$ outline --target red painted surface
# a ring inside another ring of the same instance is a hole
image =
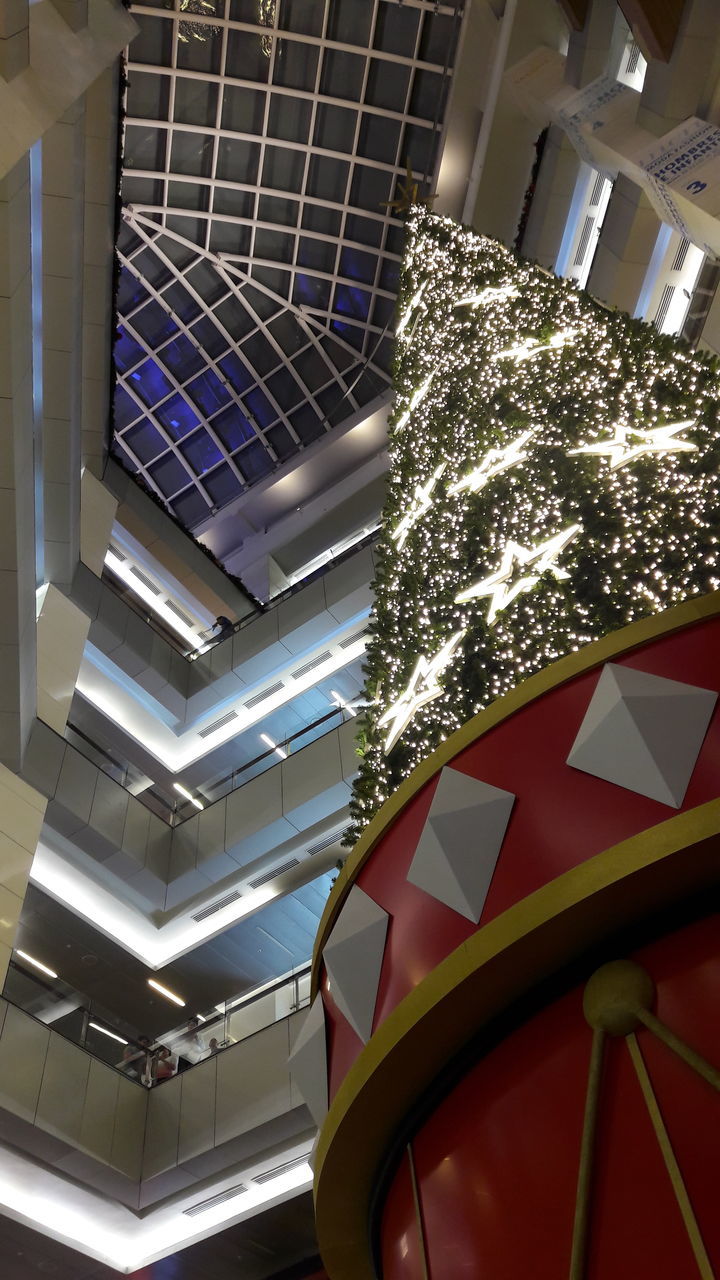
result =
[[[326,1054],[328,1066],[328,1083],[331,1098],[336,1093],[339,1086],[363,1047],[362,1042],[335,1004],[328,989],[327,975],[323,969],[322,986],[322,995],[326,1013]]]
[[[582,1015],[582,990],[580,986],[528,1020],[477,1063],[435,1111],[412,1141],[420,1201],[427,1239],[430,1280],[555,1280],[568,1274],[585,1089],[592,1034]],[[624,1040],[608,1040],[603,1072],[592,1201],[588,1280],[679,1280],[699,1273]],[[717,1164],[720,1147],[720,1101],[714,1091],[645,1030],[638,1038],[715,1274],[720,1274],[720,1216],[717,1212]],[[720,961],[718,943],[720,917],[715,916],[642,948],[635,955],[657,981],[657,1016],[711,1061],[720,1065]],[[384,1280],[419,1280],[423,1273],[399,1262],[408,1233],[408,1179],[403,1168],[389,1190],[382,1222]]]
[[[421,1257],[421,1244],[419,1228],[415,1211],[409,1162],[407,1154],[403,1155],[385,1203],[383,1218],[381,1245],[382,1272],[383,1280],[416,1280],[423,1275]]]
[[[517,797],[480,925],[567,870],[622,840],[671,817],[679,811],[569,767],[565,762],[597,683],[600,667],[539,698],[487,733],[452,762],[454,768],[514,793]],[[436,785],[435,778],[409,803],[380,842],[356,880],[363,890],[391,915],[376,1008],[375,1028],[435,966],[476,930],[474,924],[406,882],[406,876]],[[617,658],[617,663],[720,692],[720,620],[711,618]],[[688,809],[720,795],[720,714],[716,709],[681,809]],[[362,1044],[325,992],[330,1047],[329,1058],[330,1091],[333,1096]]]

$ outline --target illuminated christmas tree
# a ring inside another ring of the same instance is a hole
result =
[[[419,208],[408,221],[407,249],[398,309],[394,412],[391,421],[391,463],[377,578],[373,637],[368,653],[368,706],[360,738],[361,765],[352,805],[355,836],[394,788],[442,739],[493,700],[557,658],[627,623],[720,585],[718,533],[720,500],[717,361],[639,321],[603,308],[575,286],[521,260],[503,246]]]

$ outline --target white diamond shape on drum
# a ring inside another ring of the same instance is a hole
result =
[[[442,770],[432,803],[407,876],[408,881],[475,923],[480,919],[515,799],[511,793],[447,767]]]
[[[351,889],[323,952],[323,959],[330,984],[332,998],[364,1043],[370,1038],[389,917],[357,884]]]
[[[604,667],[567,761],[570,766],[675,808],[681,807],[718,696],[716,692],[627,667],[608,663]]]
[[[322,999],[319,994],[309,1009],[290,1053],[288,1061],[291,1076],[317,1125],[321,1125],[328,1110],[328,1092],[325,1017]]]

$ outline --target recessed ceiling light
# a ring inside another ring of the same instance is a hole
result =
[[[112,573],[128,586],[132,593],[140,599],[176,634],[182,637],[194,652],[200,638],[198,633],[183,622],[165,602],[146,587],[137,577],[128,563],[111,547],[105,554],[105,563]]]
[[[148,985],[157,991],[170,1001],[181,1007],[185,1007],[185,1001],[179,996],[152,978],[147,978]]]
[[[17,949],[15,954],[53,979],[58,979],[58,974],[49,967],[24,951]]]
[[[129,1043],[126,1039],[93,1021],[89,1021],[88,1026],[117,1041],[123,1045],[127,1045]]]
[[[198,799],[193,796],[189,790],[179,783],[175,782],[173,785],[174,789],[197,808],[203,810],[205,805]]]

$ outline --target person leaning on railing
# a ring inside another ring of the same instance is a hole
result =
[[[180,1073],[208,1056],[208,1045],[199,1032],[200,1022],[198,1018],[194,1017],[188,1020],[185,1032],[173,1044],[178,1056],[178,1069]]]
[[[121,1061],[116,1064],[117,1069],[122,1070],[129,1078],[137,1080],[148,1086],[152,1083],[153,1075],[153,1052],[149,1037],[143,1035],[138,1037],[136,1041],[125,1046]]]
[[[211,1054],[214,1054],[238,1042],[235,1038],[228,1034],[222,1039],[218,1040],[217,1036],[209,1038],[209,1049]]]
[[[234,633],[234,625],[232,621],[224,615],[218,615],[211,631],[217,630],[218,634],[212,637],[214,643],[219,643],[223,641]]]
[[[159,1045],[156,1050],[155,1059],[154,1082],[158,1083],[175,1076],[178,1070],[178,1058],[169,1047],[163,1045]]]

